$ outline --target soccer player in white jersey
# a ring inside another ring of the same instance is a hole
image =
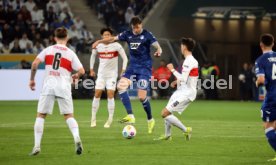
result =
[[[173,112],[177,112],[181,114],[187,107],[191,102],[195,100],[197,91],[198,71],[198,64],[197,60],[193,57],[192,52],[195,46],[195,41],[190,38],[181,38],[181,52],[185,58],[184,62],[182,66],[182,74],[175,70],[172,64],[167,65],[168,69],[172,72],[177,79],[179,85],[177,89],[173,94],[170,99],[166,107],[163,109],[161,114],[164,119],[165,123],[165,135],[160,137],[154,140],[171,140],[171,125],[175,126],[180,129],[184,133],[186,140],[190,139],[192,131],[192,127],[186,127],[177,117],[173,115]]]
[[[54,103],[56,99],[59,106],[60,112],[64,117],[69,128],[73,136],[75,144],[76,150],[76,154],[80,155],[82,152],[82,145],[79,133],[78,123],[73,116],[73,105],[71,91],[71,72],[74,70],[78,72],[72,75],[72,77],[75,80],[85,73],[84,69],[78,58],[76,54],[66,46],[68,40],[67,35],[67,30],[63,27],[62,27],[55,30],[55,38],[56,44],[48,47],[41,52],[36,58],[32,64],[31,75],[29,86],[30,86],[31,90],[35,90],[35,75],[39,64],[43,62],[45,63],[45,77],[43,85],[38,104],[38,111],[34,127],[34,135],[35,141],[34,147],[30,155],[35,155],[39,154],[41,150],[41,146],[40,146],[43,133],[45,119],[48,114],[52,114]]]
[[[124,50],[120,44],[116,42],[111,43],[102,43],[97,46],[95,50],[93,48],[90,63],[90,76],[95,77],[94,67],[95,59],[98,54],[99,60],[99,65],[96,83],[95,90],[95,95],[92,104],[92,110],[91,127],[96,127],[96,114],[99,108],[101,96],[106,87],[107,90],[108,104],[107,109],[108,107],[109,116],[104,126],[105,128],[109,128],[113,120],[113,116],[115,107],[114,96],[118,74],[118,53],[123,60],[122,73],[126,70],[126,68],[128,61],[126,54]],[[109,28],[103,28],[100,33],[101,33],[103,39],[107,39],[112,37],[113,31]]]

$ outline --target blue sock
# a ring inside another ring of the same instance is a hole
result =
[[[119,95],[124,106],[128,114],[133,114],[132,109],[132,108],[129,96],[127,91],[123,91],[121,92],[123,93],[119,92]]]
[[[146,98],[145,100],[141,101],[143,105],[145,111],[147,115],[147,119],[149,120],[152,119],[151,108],[149,100]]]
[[[266,136],[270,145],[274,150],[275,152],[276,150],[276,134],[274,128],[270,127],[271,128],[268,128],[265,130],[266,134]]]

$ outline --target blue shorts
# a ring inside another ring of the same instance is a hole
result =
[[[263,121],[266,122],[271,122],[276,121],[276,109],[274,110],[269,111],[267,110],[261,110],[261,116]]]
[[[135,70],[131,68],[128,68],[124,74],[121,76],[124,77],[132,81],[132,83],[137,82],[137,87],[138,89],[147,90],[150,86],[151,72],[150,74],[147,72],[144,74],[139,73],[135,72]]]

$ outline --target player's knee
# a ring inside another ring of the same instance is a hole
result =
[[[108,91],[107,93],[108,97],[107,95],[108,99],[110,99],[114,98],[114,91]]]
[[[142,102],[144,102],[146,100],[146,96],[138,96],[139,100]]]
[[[97,91],[96,89],[95,94],[94,98],[95,97],[96,98],[100,98],[102,93],[101,91]]]
[[[47,114],[37,113],[37,117],[42,118],[46,118]]]
[[[169,111],[165,108],[161,111],[161,114],[162,118],[166,118],[167,116],[171,115],[171,112]]]
[[[120,80],[117,86],[117,89],[120,93],[120,91],[124,91],[127,90],[128,86],[128,83],[126,81]]]
[[[67,120],[69,118],[73,117],[73,114],[64,114],[64,119]]]

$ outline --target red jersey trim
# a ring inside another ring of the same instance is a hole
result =
[[[60,67],[61,67],[65,69],[70,72],[72,72],[73,69],[72,68],[71,60],[70,62],[69,60],[65,58],[61,58],[60,61]],[[51,65],[51,66],[53,65],[54,55],[46,55],[45,58],[45,65]]]
[[[98,52],[99,56],[99,58],[106,59],[110,59],[114,58],[118,56],[118,52],[116,51],[112,51],[114,52]]]
[[[198,69],[199,68],[194,68],[190,71],[189,76],[191,77],[195,77],[199,76]]]

